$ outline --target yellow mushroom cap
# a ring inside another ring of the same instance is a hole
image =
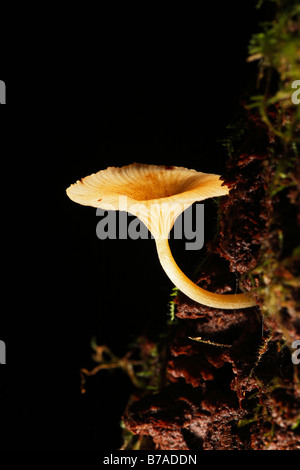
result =
[[[138,163],[135,163],[121,167],[109,167],[82,179],[71,185],[67,190],[67,194],[71,200],[80,204],[110,210],[126,210],[140,218],[155,237],[163,238],[167,237],[178,215],[195,202],[209,198],[228,194],[228,188],[222,185],[219,175],[203,173],[181,167],[171,166],[150,165]]]
[[[78,203],[108,210],[126,210],[141,219],[154,237],[160,262],[163,268],[170,279],[179,289],[195,301],[211,307],[228,309],[237,308],[247,308],[255,305],[255,301],[250,295],[242,294],[230,294],[226,295],[209,292],[196,285],[180,270],[172,256],[168,242],[168,235],[178,215],[195,202],[209,198],[228,194],[228,188],[224,186],[218,175],[203,173],[181,167],[171,167],[136,163],[121,167],[110,167],[82,179],[68,188],[67,193],[72,200]]]

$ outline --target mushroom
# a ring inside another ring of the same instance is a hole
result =
[[[171,253],[168,240],[169,233],[172,228],[177,217],[194,202],[217,196],[228,195],[229,189],[223,185],[218,175],[203,173],[181,167],[162,166],[135,163],[121,167],[109,167],[82,179],[71,185],[67,190],[67,194],[71,200],[80,204],[104,209],[125,210],[136,216],[144,223],[155,239],[158,256],[161,264],[166,273],[175,286],[196,302],[211,307],[224,309],[245,308],[255,306],[255,300],[248,294],[217,294],[206,290],[193,283],[178,267]],[[123,204],[126,199],[126,206]]]

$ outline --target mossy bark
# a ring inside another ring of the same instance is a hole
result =
[[[257,300],[257,307],[228,311],[201,306],[179,293],[175,300],[175,321],[169,323],[156,348],[156,359],[152,359],[145,388],[130,400],[123,418],[126,437],[123,448],[188,450],[279,449],[300,449],[300,375],[297,360],[292,360],[296,340],[300,340],[300,282],[299,277],[300,241],[300,106],[292,102],[293,81],[300,78],[300,7],[294,3],[277,0],[275,17],[264,24],[260,33],[253,36],[249,49],[249,61],[258,60],[256,88],[247,93],[239,119],[229,127],[226,143],[228,158],[223,180],[230,188],[229,197],[220,199],[218,235],[206,245],[207,256],[197,271],[194,281],[206,289],[221,293],[253,290]],[[154,350],[145,338],[139,346],[144,356]]]

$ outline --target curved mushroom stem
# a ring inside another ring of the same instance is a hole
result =
[[[160,262],[164,270],[172,282],[185,294],[190,298],[199,303],[210,307],[226,309],[232,309],[252,307],[256,305],[255,300],[250,295],[244,294],[218,294],[207,291],[198,286],[189,279],[180,269],[173,258],[169,245],[168,239],[155,239],[158,254]]]

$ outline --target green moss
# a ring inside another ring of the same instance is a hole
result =
[[[170,321],[173,322],[175,321],[175,318],[176,304],[174,300],[174,299],[178,294],[179,293],[179,289],[177,287],[173,287],[170,296],[172,299],[169,303],[169,313]]]
[[[262,31],[252,36],[249,46],[249,61],[259,60],[259,67],[258,82],[264,85],[262,93],[253,95],[248,107],[259,109],[262,119],[268,126],[272,132],[286,142],[296,141],[300,142],[299,135],[300,107],[293,104],[291,97],[294,90],[291,86],[295,80],[299,80],[300,46],[300,7],[299,2],[276,0],[277,12],[273,20],[262,24]],[[277,106],[277,115],[275,121],[270,115],[270,106]],[[274,79],[278,81],[274,88]]]
[[[297,235],[299,228],[297,220],[297,206],[299,198],[300,150],[300,105],[293,104],[291,97],[293,91],[292,86],[293,80],[300,80],[300,2],[277,0],[273,2],[276,7],[276,12],[273,20],[263,23],[261,31],[252,37],[249,46],[250,60],[259,60],[258,79],[260,94],[254,94],[248,105],[248,109],[258,108],[262,122],[268,127],[269,143],[266,153],[264,176],[265,186],[265,198],[268,215],[265,234],[262,242],[258,264],[247,276],[257,290],[258,296],[261,300],[262,312],[265,316],[274,317],[279,321],[287,339],[291,339],[289,331],[282,319],[283,308],[293,316],[299,315],[300,307],[297,292],[300,287],[300,280],[298,272],[300,262]]]
[[[296,430],[300,425],[300,414],[295,421],[296,422],[292,425],[291,429],[293,430]]]

